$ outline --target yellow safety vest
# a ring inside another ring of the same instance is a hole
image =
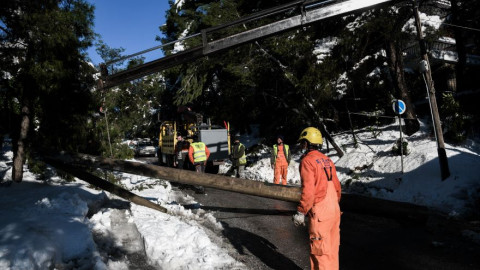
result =
[[[245,149],[243,155],[243,156],[239,158],[239,165],[245,165],[247,162],[245,151]],[[244,145],[240,143],[238,146],[237,151],[238,152],[243,145],[244,147]]]
[[[284,153],[286,161],[288,162],[289,154],[289,145],[283,144],[284,146]],[[274,161],[276,160],[278,152],[278,146],[276,143],[274,146],[273,144],[274,156]]]
[[[194,163],[206,161],[207,157],[206,158],[206,153],[205,149],[206,147],[204,143],[202,142],[196,142],[191,144],[191,147],[192,145],[194,151],[193,153]]]

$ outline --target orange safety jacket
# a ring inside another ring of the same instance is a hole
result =
[[[302,183],[302,190],[301,199],[297,209],[300,213],[307,214],[315,204],[323,200],[326,195],[328,185],[328,181],[332,181],[334,185],[338,200],[340,202],[341,194],[341,185],[337,175],[335,166],[332,160],[318,150],[311,150],[303,156],[300,165],[300,174]]]

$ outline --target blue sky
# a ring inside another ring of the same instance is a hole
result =
[[[158,28],[166,22],[165,15],[169,7],[167,0],[138,0],[134,1],[130,0],[86,0],[95,6],[95,32],[99,34],[105,43],[112,48],[125,48],[124,55],[128,55],[150,48],[160,45],[160,42],[155,41],[155,37],[162,34]],[[88,53],[95,66],[104,61],[96,54],[94,46],[88,49]],[[146,62],[162,56],[161,52],[158,50],[147,55]]]

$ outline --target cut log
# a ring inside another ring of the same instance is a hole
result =
[[[285,186],[251,180],[228,177],[220,175],[208,174],[153,165],[136,162],[106,158],[99,157],[81,154],[75,156],[61,157],[64,161],[67,157],[69,163],[87,168],[93,167],[124,172],[139,175],[160,179],[183,184],[196,185],[252,195],[286,201],[295,202],[299,202],[301,197],[301,187],[297,186]],[[422,223],[426,221],[431,213],[428,208],[408,203],[391,201],[368,197],[356,194],[342,193],[342,198],[340,204],[342,211],[359,213],[392,218],[402,220],[407,220]]]
[[[146,199],[131,192],[112,183],[71,165],[63,163],[57,160],[49,158],[46,158],[45,161],[53,166],[86,182],[111,193],[116,195],[129,201],[133,203],[166,213],[167,209]]]
[[[285,186],[251,180],[228,177],[220,175],[202,173],[198,173],[194,171],[184,170],[135,162],[84,155],[79,155],[78,158],[71,159],[72,163],[78,166],[95,167],[104,169],[120,171],[174,182],[183,184],[196,185],[247,194],[287,201],[297,202],[300,200],[301,192],[300,187],[296,186]]]

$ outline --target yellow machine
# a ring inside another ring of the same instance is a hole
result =
[[[157,157],[160,165],[164,165],[172,167],[174,165],[175,149],[177,142],[177,135],[181,134],[190,144],[193,140],[193,136],[198,136],[199,140],[205,143],[210,151],[210,156],[207,162],[207,167],[213,168],[213,171],[218,171],[218,165],[223,164],[230,154],[230,143],[229,124],[225,122],[225,126],[218,126],[196,122],[177,123],[176,121],[163,121],[160,126]]]

